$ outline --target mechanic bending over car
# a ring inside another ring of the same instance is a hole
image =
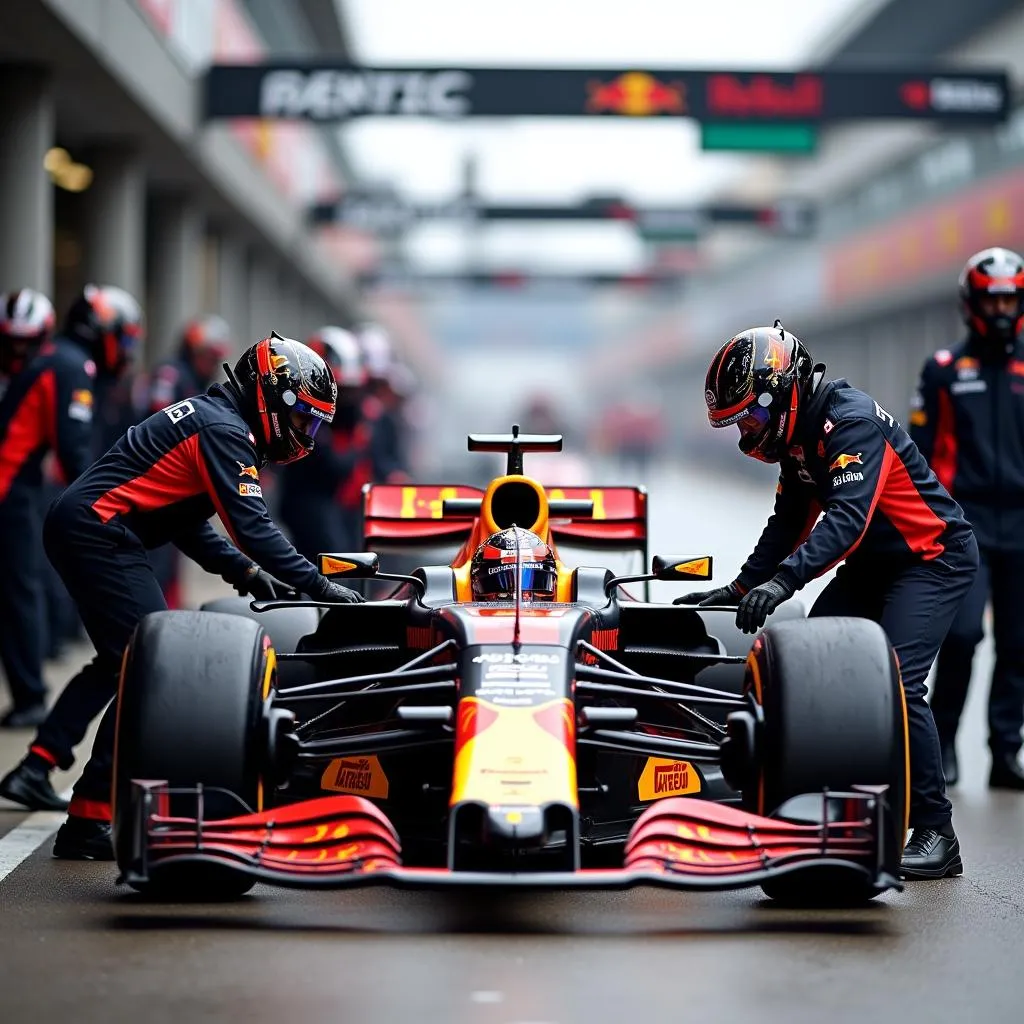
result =
[[[872,619],[882,625],[898,658],[906,699],[909,730],[911,795],[909,817],[912,833],[902,856],[904,878],[938,878],[962,873],[960,850],[945,789],[935,723],[926,700],[926,678],[933,659],[978,569],[978,549],[971,527],[900,424],[872,398],[841,379],[826,381],[824,364],[815,364],[804,345],[776,321],[774,328],[752,328],[731,339],[713,358],[706,379],[705,397],[712,427],[739,426],[741,453],[781,467],[774,512],[735,581],[712,591],[681,596],[674,604],[737,605],[736,626],[751,634],[761,628],[770,612],[813,579],[844,563],[813,605],[810,616],[851,616]]]
[[[13,708],[0,722],[0,726],[21,728],[38,726],[46,717],[46,691],[42,676],[45,613],[42,527],[43,497],[48,488],[43,473],[44,456],[53,451],[65,483],[75,480],[92,462],[94,389],[97,378],[114,378],[124,370],[141,329],[142,313],[135,299],[121,289],[88,285],[70,307],[58,338],[50,339],[55,317],[51,302],[42,294],[23,288],[4,297],[0,318],[0,347],[10,378],[0,406],[0,555],[5,569],[0,579],[0,611],[5,625],[0,634],[0,651],[13,699]]]
[[[961,503],[975,531],[981,554],[981,567],[940,649],[930,702],[937,726],[947,785],[959,781],[955,739],[970,684],[974,651],[984,634],[983,622],[986,603],[991,599],[996,657],[988,699],[989,744],[991,753],[990,787],[1024,791],[1024,773],[1018,761],[1024,723],[1024,613],[1019,600],[1020,581],[1024,576],[1024,346],[1020,336],[1024,326],[1024,259],[1015,252],[993,247],[971,256],[960,275],[959,286],[962,314],[968,329],[966,341],[951,350],[940,350],[924,365],[910,420],[912,436],[942,483]]]
[[[327,603],[362,601],[358,594],[325,578],[289,544],[268,516],[259,481],[259,468],[268,461],[284,465],[312,452],[317,428],[334,416],[336,385],[327,364],[303,344],[273,334],[249,348],[228,373],[228,382],[152,415],[125,434],[117,444],[71,485],[51,508],[43,528],[46,551],[75,600],[97,653],[95,659],[70,681],[40,729],[27,757],[0,782],[1,795],[31,808],[61,808],[63,803],[50,785],[49,770],[71,766],[73,748],[82,739],[90,721],[107,705],[90,759],[75,786],[68,817],[55,838],[54,856],[67,859],[112,859],[110,822],[116,688],[123,651],[140,619],[167,606],[145,550],[170,541],[208,572],[219,574],[242,594],[269,600],[295,589]],[[217,512],[236,546],[216,532],[208,520]]]

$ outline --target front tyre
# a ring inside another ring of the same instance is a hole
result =
[[[887,785],[889,810],[883,842],[885,871],[897,878],[909,804],[909,772],[906,709],[896,658],[881,626],[866,619],[826,617],[780,623],[758,635],[748,661],[746,686],[764,710],[757,747],[759,767],[756,785],[743,792],[744,806],[757,813],[771,815],[789,798],[803,794],[847,790],[856,785]],[[877,895],[873,887],[823,871],[778,878],[762,886],[768,896],[791,905],[856,905]]]
[[[131,861],[133,825],[130,797],[132,779],[166,780],[171,787],[219,787],[236,795],[251,808],[261,809],[263,798],[260,716],[263,701],[274,682],[275,656],[267,634],[257,622],[235,615],[190,611],[167,611],[145,616],[127,647],[119,691],[114,773],[114,846],[119,868],[124,872]],[[153,896],[192,899],[227,898],[246,893],[255,883],[230,869],[188,864],[162,871],[158,881],[135,887]],[[235,801],[212,793],[204,794],[205,818],[230,817],[241,810]],[[181,813],[195,815],[195,801],[187,800]]]

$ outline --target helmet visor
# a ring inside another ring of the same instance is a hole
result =
[[[768,429],[771,418],[768,408],[757,405],[749,407],[744,416],[735,422],[743,437],[755,437]]]
[[[517,568],[514,562],[498,566],[491,566],[481,581],[481,593],[477,595],[480,599],[489,600],[512,599],[515,595],[517,584]],[[522,567],[522,598],[527,599],[550,599],[554,598],[556,581],[554,571],[539,564],[524,563]]]
[[[316,408],[304,400],[299,398],[289,411],[288,415],[293,432],[303,441],[311,445],[322,423],[330,418],[321,410]]]

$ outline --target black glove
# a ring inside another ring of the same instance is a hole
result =
[[[739,604],[744,592],[740,585],[735,581],[725,586],[716,588],[709,591],[689,593],[673,600],[673,605],[724,605],[735,606]]]
[[[228,580],[239,594],[243,596],[250,596],[256,600],[272,600],[297,596],[297,592],[292,588],[281,582],[260,568],[257,564],[253,563],[241,579]]]
[[[752,589],[743,598],[739,604],[736,616],[736,626],[744,633],[756,633],[764,624],[768,616],[783,602],[793,596],[796,588],[782,576],[776,575],[771,580]]]
[[[310,595],[314,600],[340,604],[357,603],[362,603],[366,600],[362,595],[355,591],[345,587],[325,577],[320,577],[319,582],[309,591]]]

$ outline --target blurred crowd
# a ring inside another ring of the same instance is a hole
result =
[[[143,312],[133,298],[117,288],[88,285],[59,322],[51,301],[39,292],[22,288],[0,296],[0,539],[6,562],[0,581],[0,657],[12,703],[0,721],[2,727],[33,727],[45,716],[47,694],[42,677],[43,661],[59,659],[69,644],[85,637],[75,606],[42,551],[42,521],[46,511],[65,486],[144,417],[204,391],[222,376],[222,365],[249,341],[233,335],[230,325],[218,315],[199,315],[184,323],[173,357],[147,370],[137,358],[137,343],[143,335]],[[300,552],[314,562],[318,552],[360,550],[362,488],[370,482],[400,483],[410,479],[410,452],[417,421],[418,380],[400,357],[386,328],[371,322],[345,327],[329,325],[302,339],[330,364],[338,384],[337,415],[319,436],[313,457],[263,471],[260,481],[272,513]],[[170,608],[183,607],[182,554],[170,544],[148,553]]]

